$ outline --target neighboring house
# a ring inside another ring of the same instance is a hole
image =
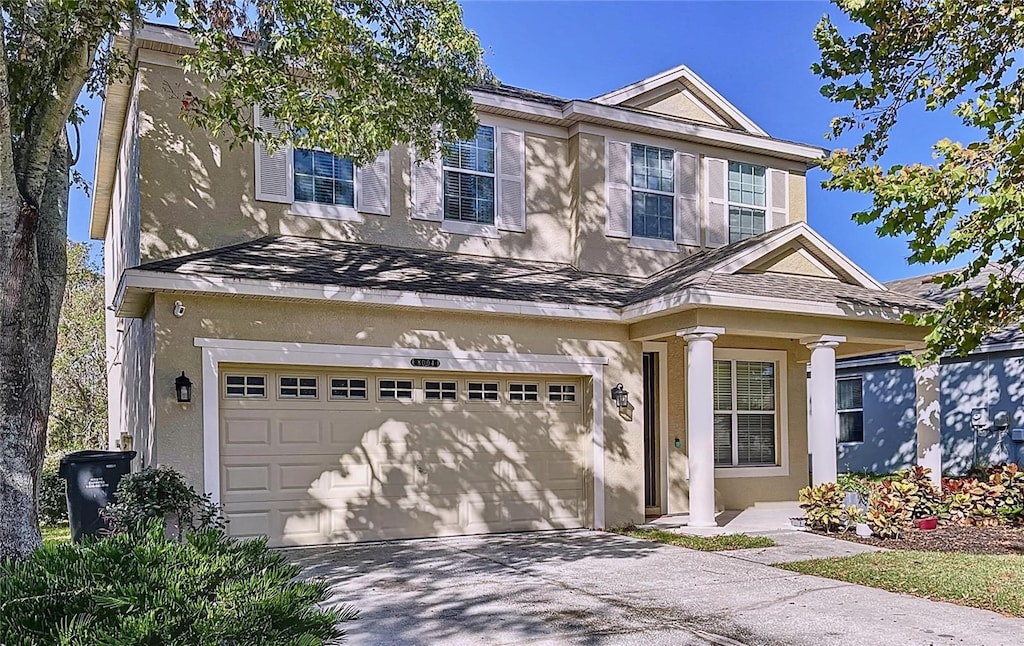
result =
[[[820,148],[771,137],[684,66],[589,100],[569,100],[502,85],[473,88],[481,125],[474,140],[454,144],[450,154],[418,164],[405,146],[396,146],[363,169],[324,152],[230,147],[181,123],[174,95],[203,91],[177,64],[190,41],[176,29],[149,25],[134,40],[135,77],[109,87],[101,127],[91,233],[106,242],[112,443],[133,444],[143,464],[171,464],[225,505],[235,535],[269,535],[275,545],[553,528],[622,526],[653,514],[689,512],[693,526],[713,526],[716,510],[794,499],[809,478],[806,362],[812,363],[814,479],[835,478],[835,359],[920,346],[925,330],[901,323],[901,313],[930,307],[929,302],[886,289],[807,226],[805,171],[824,154]],[[176,401],[175,379],[184,374],[194,384],[189,403]]]
[[[939,365],[942,472],[955,475],[964,474],[974,463],[989,464],[1019,460],[1019,445],[1011,441],[1010,430],[1024,426],[1024,334],[1017,325],[987,336],[978,348],[966,357],[943,359]],[[898,353],[888,353],[883,355],[840,361],[837,365],[837,401],[839,420],[838,458],[840,471],[889,473],[915,464],[917,452],[914,369],[900,366]],[[943,290],[933,280],[944,271],[890,282],[885,285],[892,290],[942,304],[956,295],[958,290]],[[963,288],[980,291],[987,285],[990,274],[1000,268],[991,266]],[[982,408],[985,422],[979,434],[972,425],[972,412]],[[1000,427],[995,423],[999,412],[1006,413],[1008,426]]]

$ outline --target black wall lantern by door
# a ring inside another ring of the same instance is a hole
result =
[[[182,371],[181,375],[175,379],[175,386],[176,398],[179,403],[187,403],[191,402],[192,386],[192,381],[186,376],[184,371]]]
[[[628,400],[629,393],[623,387],[623,383],[617,383],[611,390],[611,397],[619,409],[625,409],[629,408],[629,398]]]

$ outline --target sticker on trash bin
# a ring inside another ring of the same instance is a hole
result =
[[[108,486],[106,481],[102,478],[98,477],[91,477],[85,484],[84,488],[88,489],[105,488]]]

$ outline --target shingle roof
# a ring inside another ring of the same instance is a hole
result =
[[[775,297],[846,305],[922,309],[930,305],[920,299],[895,292],[872,290],[832,280],[776,274],[726,274],[709,271],[714,265],[754,245],[775,231],[749,240],[696,254],[646,279],[580,271],[569,264],[477,256],[449,252],[287,236],[270,236],[231,246],[141,265],[138,270],[155,272],[411,292],[427,294],[599,306],[618,308],[693,287],[744,295]]]
[[[571,100],[527,89],[501,83],[494,83],[492,84],[482,84],[470,86],[471,90],[502,96],[538,102],[553,106],[560,107]]]

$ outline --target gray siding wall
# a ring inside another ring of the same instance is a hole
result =
[[[998,411],[1006,411],[1010,417],[1010,427],[1024,427],[1024,352],[1014,351],[973,355],[967,358],[944,361],[940,367],[942,420],[943,472],[954,475],[966,472],[974,460],[975,434],[970,424],[971,410],[978,407],[988,407],[990,418]],[[913,465],[916,461],[915,387],[912,369],[890,364],[866,367],[845,367],[840,363],[837,367],[837,377],[861,375],[863,379],[864,419],[865,442],[838,444],[839,471],[887,473]],[[981,461],[991,463],[1018,460],[1018,447],[1009,440],[1009,431],[999,432],[992,430],[987,435],[978,437],[977,452]]]

